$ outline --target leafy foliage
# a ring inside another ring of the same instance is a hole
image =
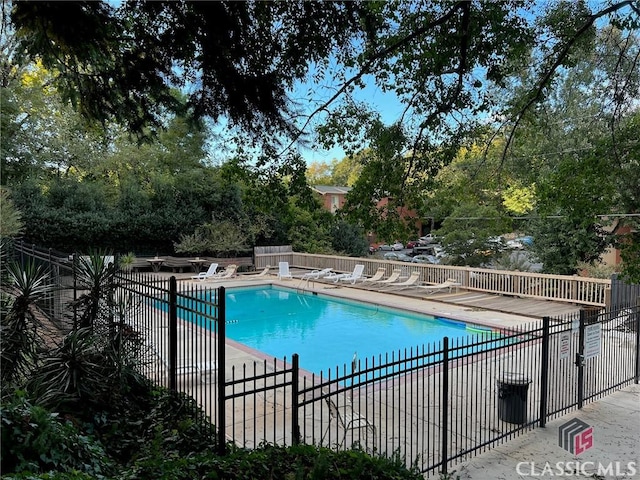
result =
[[[423,478],[418,472],[406,468],[403,461],[397,457],[391,459],[375,456],[370,456],[358,449],[336,452],[323,448],[307,445],[284,447],[268,445],[264,445],[250,451],[238,450],[223,458],[199,456],[191,459],[173,458],[164,462],[139,462],[135,468],[125,473],[124,479],[147,478],[187,480],[202,478],[203,474],[231,480],[253,478],[259,475],[266,478],[307,479],[320,479],[327,478],[338,479],[369,478],[405,480]]]
[[[499,253],[498,245],[490,241],[491,237],[498,236],[509,229],[510,223],[509,219],[491,206],[485,206],[469,204],[464,204],[454,210],[450,217],[444,220],[441,227],[434,233],[442,238],[442,245],[447,253],[448,261],[455,265],[479,266],[488,262]]]
[[[215,119],[223,115],[255,135],[294,130],[287,118],[289,110],[285,88],[307,73],[307,62],[322,61],[328,57],[333,48],[345,48],[351,35],[358,32],[361,8],[356,2],[302,3],[297,2],[275,3],[222,2],[206,3],[126,3],[116,9],[104,1],[85,5],[73,3],[43,3],[38,6],[14,4],[12,20],[27,52],[41,56],[44,66],[56,71],[55,85],[87,116],[104,122],[113,118],[126,122],[132,132],[143,134],[145,126],[159,127],[167,109],[180,109],[171,90],[189,85],[192,91],[187,104],[196,118],[205,115]]]
[[[114,277],[116,266],[110,253],[93,250],[88,256],[81,255],[74,259],[74,267],[79,289],[86,291],[74,303],[74,309],[77,313],[80,327],[88,328],[97,327],[95,323],[100,320],[109,319],[111,315],[112,300],[110,296],[114,289]]]
[[[257,226],[253,224],[251,229],[249,225],[240,225],[228,220],[221,220],[211,223],[206,223],[199,226],[193,235],[185,235],[181,236],[181,241],[175,244],[175,250],[180,253],[197,254],[210,254],[218,256],[228,255],[235,256],[240,252],[250,251],[252,246],[252,241],[260,231],[254,228]]]
[[[546,218],[530,223],[529,229],[536,240],[533,244],[532,251],[535,255],[544,265],[544,272],[565,275],[571,275],[576,274],[579,262],[593,262],[611,241],[610,237],[595,223],[590,223],[582,219],[577,222],[573,219],[568,217]],[[593,217],[592,222],[597,221]]]
[[[57,413],[53,413],[38,405],[33,405],[20,394],[9,402],[3,403],[0,413],[2,426],[1,459],[1,469],[4,476],[13,472],[28,472],[32,474],[51,470],[70,474],[72,479],[79,472],[95,478],[103,478],[112,471],[113,465],[100,442],[94,437],[87,435],[70,420],[61,418]],[[77,478],[86,478],[80,474]]]
[[[63,338],[59,345],[48,352],[41,360],[40,365],[33,371],[28,383],[28,390],[34,397],[39,405],[66,411],[73,411],[81,405],[86,405],[93,402],[102,403],[111,397],[115,382],[109,381],[109,374],[113,367],[111,362],[107,362],[104,354],[99,345],[99,337],[89,328],[81,328],[70,333]]]
[[[352,225],[344,221],[340,221],[334,224],[331,235],[333,240],[332,245],[333,249],[342,254],[358,257],[365,256],[368,252],[369,248],[369,244],[361,228]]]
[[[0,238],[5,237],[14,237],[19,235],[24,230],[24,225],[21,214],[16,208],[9,194],[8,188],[0,187],[0,209],[1,213],[0,218]]]

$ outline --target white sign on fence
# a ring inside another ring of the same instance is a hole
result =
[[[601,324],[597,323],[597,324],[585,325],[584,348],[584,360],[600,355],[601,349]]]
[[[559,359],[565,359],[569,358],[571,342],[571,332],[561,332],[559,339],[560,340],[559,347]]]

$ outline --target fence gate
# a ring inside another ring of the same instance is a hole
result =
[[[579,355],[576,359],[578,371],[578,407],[582,408],[585,401],[593,401],[612,391],[639,379],[640,321],[639,306],[635,303],[626,308],[599,310],[585,310],[581,312],[579,326]]]
[[[627,308],[613,309],[588,308],[580,311],[579,315],[570,316],[550,325],[547,378],[544,382],[547,386],[546,403],[543,409],[541,422],[558,417],[567,411],[576,408],[582,408],[584,404],[595,400],[613,391],[640,379],[640,309],[636,304]]]

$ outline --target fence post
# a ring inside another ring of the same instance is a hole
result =
[[[172,391],[176,391],[177,387],[177,307],[177,282],[175,276],[171,276],[169,280],[169,389]]]
[[[217,341],[218,339],[217,349],[217,376],[218,416],[217,420],[218,446],[218,451],[219,455],[226,455],[226,426],[225,422],[226,416],[226,387],[225,383],[226,379],[225,367],[226,313],[225,286],[220,286],[217,291],[218,298]]]
[[[73,331],[76,331],[78,329],[77,306],[78,288],[77,281],[77,261],[78,255],[76,251],[71,255],[73,256],[72,261],[72,266],[73,288]]]
[[[638,297],[636,301],[635,314],[635,322],[636,344],[636,354],[635,377],[635,382],[636,384],[640,383],[640,297]]]
[[[448,372],[449,338],[445,336],[443,339],[442,382],[442,403],[441,448],[441,464],[442,466],[441,473],[447,475],[448,451],[448,407],[449,385]]]
[[[292,356],[292,433],[292,440],[294,446],[300,443],[299,410],[299,355],[295,352]]]
[[[579,338],[578,351],[576,355],[576,361],[575,363],[578,369],[577,382],[578,380],[578,389],[577,393],[578,397],[578,408],[582,410],[584,402],[584,350],[585,328],[586,312],[583,308],[579,313]]]
[[[546,315],[543,319],[541,358],[540,396],[541,394],[540,403],[540,427],[545,427],[547,414],[548,390],[549,356],[549,352],[550,336],[549,331],[550,319]]]

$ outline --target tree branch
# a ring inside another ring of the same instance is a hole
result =
[[[414,143],[411,156],[409,160],[409,165],[402,180],[402,188],[404,189],[406,182],[413,167],[418,142],[421,140],[424,131],[432,120],[441,114],[450,112],[456,100],[462,91],[464,76],[467,66],[467,58],[469,42],[470,10],[470,3],[463,4],[463,14],[459,31],[461,31],[459,63],[457,69],[457,80],[455,90],[444,103],[440,104],[436,110],[430,114],[428,118],[421,124],[420,132]]]
[[[369,72],[372,66],[379,60],[387,56],[425,33],[429,30],[435,27],[443,24],[451,18],[452,18],[458,9],[468,7],[466,1],[457,1],[448,12],[441,17],[416,30],[409,35],[384,49],[374,54],[360,69],[356,74],[349,79],[338,89],[334,95],[310,114],[307,120],[299,130],[299,136],[304,130],[315,116],[322,111],[325,110],[351,86]],[[281,153],[281,154],[291,147],[298,137],[296,136]]]
[[[625,0],[589,16],[586,21],[569,40],[559,52],[554,62],[545,74],[541,78],[536,89],[524,106],[520,109],[516,115],[516,120],[509,133],[503,151],[501,162],[505,161],[508,150],[512,142],[516,130],[520,124],[525,114],[540,98],[544,89],[548,84],[555,73],[572,48],[581,36],[594,24],[596,20],[602,17],[628,6],[633,7],[633,0]]]

